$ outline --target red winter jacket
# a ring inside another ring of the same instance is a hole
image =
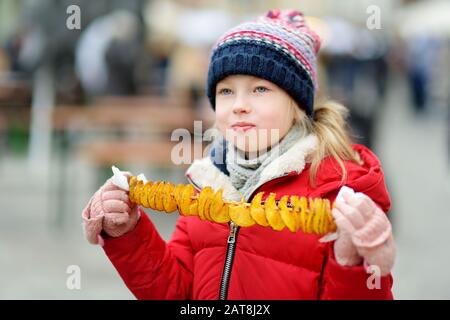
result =
[[[391,275],[381,278],[381,288],[369,289],[367,283],[370,275],[363,266],[343,267],[336,262],[333,252],[333,242],[319,243],[319,236],[305,234],[301,232],[293,233],[286,229],[280,232],[274,231],[269,227],[254,226],[246,228],[238,228],[233,244],[229,244],[230,234],[230,224],[220,224],[203,221],[196,217],[179,217],[173,235],[168,243],[163,240],[151,221],[142,209],[142,216],[135,229],[122,237],[105,239],[104,250],[131,292],[139,299],[219,299],[219,295],[228,299],[393,299],[391,291],[393,280]],[[283,159],[291,163],[293,158],[298,159],[298,168],[280,175],[275,175],[256,189],[253,194],[260,191],[277,193],[277,200],[284,195],[294,195],[312,197],[324,197],[333,201],[342,185],[339,166],[333,158],[324,159],[319,169],[315,189],[308,182],[310,165],[304,161],[305,155],[298,151]],[[390,200],[379,161],[373,153],[362,145],[353,145],[365,162],[362,166],[345,161],[348,177],[344,184],[371,197],[387,213],[390,207]],[[197,182],[212,176],[208,170],[219,170],[214,166],[202,170]]]

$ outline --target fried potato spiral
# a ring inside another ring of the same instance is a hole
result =
[[[145,183],[132,175],[129,183],[130,187],[129,195],[130,201],[146,208],[171,213],[177,211],[184,216],[198,216],[200,219],[218,223],[224,223],[232,221],[237,225],[243,227],[249,227],[256,224],[265,227],[270,227],[274,230],[281,231],[286,227],[292,232],[302,231],[307,234],[325,235],[336,231],[336,227],[331,212],[331,205],[329,199],[299,197],[294,195],[290,197],[286,195],[276,202],[276,194],[270,193],[263,203],[262,199],[264,192],[257,193],[250,204],[242,200],[238,202],[234,201],[225,201],[222,196],[223,190],[214,191],[211,187],[205,187],[198,193],[192,185],[180,184],[176,186],[171,183],[160,181],[155,182],[149,181]]]

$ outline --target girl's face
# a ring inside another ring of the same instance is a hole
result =
[[[252,158],[258,155],[258,151],[262,152],[266,151],[284,137],[294,123],[294,114],[292,106],[295,103],[287,93],[276,85],[266,80],[252,76],[246,75],[231,75],[219,82],[216,88],[216,124],[222,134],[231,143],[241,150],[245,152],[248,157]]]

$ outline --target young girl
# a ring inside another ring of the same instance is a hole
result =
[[[82,214],[88,241],[100,244],[130,290],[138,299],[392,299],[392,269],[395,253],[391,226],[386,216],[391,204],[379,161],[373,153],[362,145],[352,144],[345,130],[345,107],[335,103],[313,104],[316,87],[316,58],[320,45],[319,37],[306,25],[301,12],[275,10],[254,21],[242,24],[232,29],[220,38],[213,50],[208,74],[207,95],[216,113],[216,126],[222,135],[214,141],[208,157],[194,162],[186,172],[187,179],[199,190],[209,185],[215,190],[224,188],[224,199],[251,201],[255,194],[263,191],[265,199],[272,191],[278,199],[285,195],[328,198],[336,203],[332,213],[338,228],[338,238],[331,242],[321,242],[320,236],[299,232],[293,233],[286,228],[279,232],[259,225],[243,228],[237,227],[234,223],[220,224],[184,216],[178,218],[175,231],[167,244],[161,237],[142,208],[131,205],[127,193],[108,180],[92,197]],[[337,199],[338,192],[345,184],[359,193],[347,192]],[[278,137],[262,137],[264,132],[277,131]]]

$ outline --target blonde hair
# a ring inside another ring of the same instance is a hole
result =
[[[342,176],[341,182],[345,181],[347,177],[347,171],[344,165],[344,161],[351,161],[359,164],[363,163],[358,153],[352,149],[352,141],[347,129],[347,125],[348,109],[343,105],[331,100],[320,102],[314,105],[314,115],[313,119],[307,116],[303,110],[291,99],[291,107],[294,114],[294,121],[298,123],[306,129],[307,133],[315,134],[318,139],[318,145],[315,151],[310,157],[311,164],[310,173],[310,184],[315,187],[317,172],[323,159],[329,156],[333,157],[337,162],[341,168]]]

